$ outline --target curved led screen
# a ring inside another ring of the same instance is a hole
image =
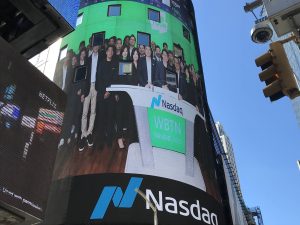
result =
[[[203,82],[197,37],[195,33],[192,3],[188,1],[167,0],[161,1],[152,0],[120,1],[82,1],[79,13],[80,20],[74,32],[64,38],[61,46],[66,55],[60,57],[53,81],[68,95],[68,101],[55,169],[46,224],[153,224],[153,214],[148,203],[137,194],[137,189],[145,193],[147,199],[155,205],[158,211],[159,224],[224,224],[222,200],[215,170],[216,163],[212,145],[205,123]]]

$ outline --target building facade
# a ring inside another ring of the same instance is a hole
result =
[[[288,42],[290,43],[286,43],[285,46],[284,46],[291,66],[298,79],[298,83],[300,87],[300,60],[299,62],[300,56],[300,52],[299,47],[296,43],[292,42]],[[293,100],[292,99],[292,104],[296,117],[298,124],[299,128],[300,126],[300,97],[298,97]],[[282,37],[281,39],[283,39],[288,36],[284,36],[286,37]]]
[[[33,65],[38,69],[51,80],[53,80],[56,65],[60,50],[61,40],[62,39],[60,39],[46,49],[29,60],[29,62]]]
[[[238,171],[236,165],[234,153],[234,150],[232,144],[228,135],[226,134],[222,125],[220,122],[216,122],[216,124],[215,124],[220,138],[225,152],[226,154],[226,156],[232,167],[234,178],[237,182],[238,187],[240,190],[240,183],[238,175]]]
[[[222,155],[222,159],[225,166],[224,167],[225,174],[227,187],[228,190],[229,200],[233,224],[237,225],[248,224],[255,224],[255,223],[251,214],[246,207],[243,210],[243,198],[241,190],[237,167],[236,164],[233,147],[231,141],[229,137],[226,133],[221,123],[216,121],[215,125],[221,142],[224,150],[224,154]]]

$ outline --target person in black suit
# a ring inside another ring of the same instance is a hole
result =
[[[158,61],[162,61],[161,54],[161,50],[159,46],[157,45],[155,48],[155,53],[153,55],[154,60]]]
[[[134,35],[133,34],[130,36],[129,43],[129,59],[132,60],[133,53],[133,49],[134,50],[136,49],[135,45],[136,43],[136,39]]]
[[[101,63],[101,68],[100,77],[96,84],[98,90],[99,90],[98,94],[97,113],[97,130],[99,141],[102,141],[106,136],[107,144],[111,146],[114,135],[114,121],[115,95],[106,90],[106,88],[110,87],[113,81],[117,77],[118,73],[118,68],[117,61],[113,60],[115,59],[114,54],[115,50],[114,46],[109,45],[106,49],[106,55],[105,59]]]
[[[169,66],[173,72],[174,70],[175,72],[174,58],[174,53],[172,51],[168,51],[168,55],[169,61],[168,62]]]
[[[121,54],[122,43],[122,39],[121,38],[117,38],[115,46],[116,50],[115,54],[114,54],[116,58],[120,56]]]
[[[96,115],[96,110],[97,94],[99,91],[98,86],[96,85],[99,81],[100,73],[100,62],[99,45],[93,46],[93,51],[92,55],[88,58],[87,63],[87,76],[86,80],[85,85],[82,90],[83,109],[81,123],[81,138],[79,144],[79,151],[82,151],[84,148],[87,141],[89,147],[93,147],[93,138],[92,134],[93,132]],[[90,109],[89,124],[88,121],[88,115]]]
[[[138,46],[138,50],[140,57],[145,57],[145,45],[141,44]]]
[[[186,99],[183,100],[185,100],[196,107],[197,107],[197,95],[195,86],[192,75],[191,75],[189,70],[189,66],[186,66],[184,70],[185,72],[186,84]]]
[[[193,79],[194,84],[195,86],[196,92],[196,96],[197,110],[201,109],[202,107],[201,102],[202,104],[202,98],[203,94],[202,91],[200,78],[198,74],[196,72],[193,64],[191,64],[189,68],[190,73]]]
[[[153,86],[153,82],[155,77],[156,63],[154,59],[153,61],[152,55],[152,51],[150,47],[146,45],[145,49],[145,53],[146,57],[144,57],[140,58],[138,63],[137,70],[139,85],[145,87],[150,88]]]
[[[166,82],[166,69],[171,70],[168,63],[169,57],[168,59],[168,54],[167,50],[163,49],[162,54],[162,61],[160,61],[156,62],[156,69],[154,78],[154,82],[153,82],[155,86],[161,87],[165,89],[168,89],[168,86]]]
[[[130,36],[126,35],[123,40],[123,45],[129,47],[129,44]]]
[[[180,100],[188,98],[186,97],[187,93],[187,85],[184,73],[183,74],[181,68],[180,63],[180,59],[176,57],[174,59],[174,63],[176,74],[177,90],[178,88],[179,98]]]

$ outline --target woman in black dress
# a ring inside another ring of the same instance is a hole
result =
[[[129,75],[128,79],[128,83],[129,85],[133,85],[137,86],[138,84],[138,76],[137,72],[138,66],[138,61],[140,57],[139,54],[138,49],[134,49],[133,52],[132,70],[132,74],[130,75]]]

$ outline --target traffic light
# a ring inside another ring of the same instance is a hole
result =
[[[263,90],[265,97],[269,97],[271,101],[275,101],[287,95],[291,100],[299,96],[300,96],[300,92],[298,83],[295,75],[289,63],[289,61],[285,52],[283,45],[286,41],[278,41],[270,44],[270,50],[266,53],[255,60],[256,65],[262,69],[262,72],[259,74],[260,80],[265,82],[267,86]]]

